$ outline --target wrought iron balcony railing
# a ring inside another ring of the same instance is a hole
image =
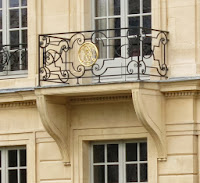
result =
[[[110,82],[118,82],[140,80],[145,80],[150,78],[150,76],[161,77],[167,77],[167,73],[168,69],[166,61],[166,46],[168,42],[168,32],[159,30],[142,28],[140,27],[133,27],[131,28],[112,29],[104,30],[99,30],[51,34],[47,34],[39,35],[39,87],[44,82],[49,82],[71,84],[78,84]]]
[[[4,75],[21,74],[25,72],[19,72],[27,70],[28,65],[27,60],[27,44],[18,44],[16,45],[1,45],[0,48],[0,76]]]

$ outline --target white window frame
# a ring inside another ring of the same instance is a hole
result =
[[[9,178],[8,175],[9,177],[8,171],[11,170],[17,170],[18,180],[19,183],[20,181],[20,171],[18,170],[22,169],[26,169],[26,172],[27,170],[27,158],[26,160],[26,166],[20,166],[19,160],[20,162],[20,156],[19,154],[20,150],[26,150],[26,154],[27,152],[26,147],[22,146],[19,147],[4,147],[0,148],[1,154],[1,168],[0,166],[1,174],[1,182],[3,183],[7,183],[9,182]],[[17,150],[17,166],[15,167],[8,167],[8,151],[10,150]],[[26,173],[26,178],[27,176],[27,172]],[[27,157],[27,155],[25,156]],[[26,181],[27,183],[27,180]]]
[[[11,45],[10,34],[11,31],[18,31],[19,33],[19,44],[24,44],[23,43],[22,36],[22,31],[24,30],[28,31],[28,28],[29,27],[22,27],[22,14],[21,10],[24,9],[25,9],[28,11],[27,5],[26,6],[22,6],[22,0],[19,0],[19,6],[15,7],[8,7],[10,6],[9,4],[10,0],[2,0],[2,8],[0,8],[0,11],[2,11],[2,28],[0,31],[2,34],[2,45]],[[14,77],[18,75],[27,75],[28,71],[26,70],[21,70],[22,68],[22,61],[21,56],[22,50],[25,50],[25,49],[23,49],[22,45],[19,45],[19,48],[17,49],[12,49],[12,51],[10,51],[10,46],[7,46],[9,52],[13,52],[19,49],[19,69],[20,70],[10,71],[10,62],[8,65],[6,70],[9,70],[7,71],[0,72],[1,79],[5,78],[13,78],[12,74]],[[10,28],[10,10],[19,10],[19,28]],[[28,51],[27,47],[26,50],[27,52]],[[28,32],[27,33],[27,38],[28,36]],[[28,0],[27,0],[27,4],[28,3]],[[25,44],[27,44],[26,42]],[[27,15],[28,17],[28,14]],[[28,62],[27,63],[28,65]]]
[[[140,161],[140,143],[147,143],[147,141],[145,140],[141,140],[133,141],[127,140],[129,141],[115,141],[97,142],[92,142],[91,144],[91,148],[90,152],[91,152],[90,156],[91,158],[90,163],[91,161],[90,168],[91,175],[90,177],[90,181],[91,183],[95,183],[94,180],[94,173],[93,166],[96,165],[105,165],[105,183],[107,183],[107,165],[118,165],[119,167],[119,172],[118,170],[119,176],[119,183],[126,183],[126,165],[129,164],[137,164],[138,169],[137,176],[138,181],[135,183],[148,183],[148,154],[147,157],[147,161]],[[137,143],[137,161],[126,162],[126,143]],[[95,145],[105,145],[104,163],[93,163],[93,156],[94,158],[93,151],[93,146]],[[118,162],[107,162],[107,144],[118,144]],[[147,182],[140,182],[140,169],[138,165],[146,163],[147,165]],[[147,155],[148,153],[148,145],[147,147]]]

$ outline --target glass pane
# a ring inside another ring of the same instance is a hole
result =
[[[151,11],[151,0],[143,0],[143,13],[150,13]]]
[[[22,27],[27,27],[27,9],[23,9],[21,10],[22,12]]]
[[[120,35],[121,30],[118,28],[122,27],[121,26],[120,18],[110,18],[109,21],[109,29],[118,29],[120,30],[117,30],[109,31],[109,36],[112,37],[120,37],[121,33]]]
[[[137,164],[127,164],[126,167],[126,181],[129,182],[137,182],[138,181],[137,172]]]
[[[107,0],[96,0],[95,3],[95,8],[96,14],[95,12],[96,17],[106,16],[107,15],[106,10],[107,12],[107,7],[106,9],[107,5],[106,7],[107,3]]]
[[[8,153],[8,163],[9,167],[16,167],[17,165],[17,150],[9,150]]]
[[[10,31],[10,44],[14,46],[11,46],[11,49],[18,48],[19,46],[19,31]]]
[[[27,50],[23,50],[21,55],[22,65],[22,70],[27,70],[28,68],[28,51]]]
[[[108,5],[109,11],[108,11],[110,16],[115,15],[120,15],[120,0],[109,0],[108,3]]]
[[[118,162],[118,144],[108,144],[107,147],[107,161],[110,162]]]
[[[119,39],[111,39],[113,40],[109,40],[109,58],[114,58],[121,57],[121,40]]]
[[[99,58],[107,58],[107,40],[104,39],[103,41],[103,39],[99,39],[96,45],[97,45],[97,47],[99,51]]]
[[[1,150],[0,152],[0,168],[1,166]],[[1,57],[1,53],[0,55]]]
[[[140,17],[130,17],[129,20],[129,28],[131,28],[129,31],[129,35],[139,35],[140,33],[140,28],[139,30],[140,24]]]
[[[118,183],[119,181],[119,174],[118,165],[108,165],[108,173],[107,177],[108,175],[107,179],[108,181],[106,182],[111,183]]]
[[[151,29],[151,16],[143,16],[143,27],[146,28]],[[145,30],[144,28],[145,33],[147,34],[151,34],[151,30]]]
[[[20,172],[20,183],[26,183],[27,182],[26,179],[26,169],[21,169]]]
[[[22,6],[27,6],[27,0],[22,0],[21,2]]]
[[[143,55],[151,55],[152,54],[151,43],[151,37],[145,37],[143,41]]]
[[[128,48],[129,57],[138,56],[140,55],[140,43],[139,38],[135,37],[137,38],[133,38],[129,39],[129,50]],[[138,42],[139,40],[139,44]]]
[[[129,10],[129,14],[139,14],[140,12],[140,0],[129,0],[129,5],[128,3]]]
[[[27,43],[27,30],[22,30],[22,43],[25,44]],[[24,47],[24,46],[23,45],[23,47]]]
[[[25,149],[21,149],[20,152],[20,166],[26,166],[26,150]]]
[[[0,29],[2,29],[2,11],[0,11]]]
[[[105,167],[103,166],[94,166],[94,183],[104,183],[105,181]]]
[[[3,44],[2,39],[2,32],[0,32],[0,44]]]
[[[1,179],[2,179],[1,173],[1,169],[0,172],[0,183],[2,183]]]
[[[18,10],[14,9],[16,10],[10,10],[10,28],[19,28],[19,10],[17,9]]]
[[[94,160],[93,158],[94,163],[98,163],[106,161],[104,159],[104,145],[94,145],[93,148],[93,156]]]
[[[140,164],[140,182],[147,182],[147,164]]]
[[[107,23],[106,19],[99,19],[101,20],[96,20],[95,23],[95,30],[103,30],[107,29]],[[105,37],[103,38],[107,37],[107,31],[101,31],[101,33],[100,35],[99,33],[100,37]]]
[[[137,161],[137,143],[126,143],[126,161]]]
[[[9,1],[10,3],[10,7],[19,7],[19,0],[11,0]]]
[[[147,161],[147,143],[143,142],[145,143],[140,143],[140,161]]]
[[[0,0],[0,8],[2,8],[2,0]]]
[[[21,69],[20,68],[19,60],[19,56],[20,52],[17,50],[15,51],[11,51],[10,54],[10,68],[11,66],[10,70],[13,71]]]
[[[18,183],[17,179],[18,181],[17,170],[9,170],[9,176],[8,174],[9,182],[10,183]]]

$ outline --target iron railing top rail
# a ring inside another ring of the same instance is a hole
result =
[[[132,26],[130,27],[119,28],[107,29],[92,30],[76,31],[68,32],[56,33],[40,34],[38,35],[41,36],[51,36],[56,35],[71,34],[83,33],[98,32],[108,31],[123,30],[127,30],[136,29],[149,30],[158,32],[162,32],[168,34],[169,34],[169,32],[164,30],[154,29],[144,27]]]

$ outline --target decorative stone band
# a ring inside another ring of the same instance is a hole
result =
[[[23,107],[31,107],[36,106],[36,101],[22,101],[18,102],[12,102],[4,103],[0,103],[0,108],[8,108]]]
[[[164,92],[164,96],[167,97],[181,97],[196,96],[200,96],[200,91],[177,91],[173,92]]]
[[[87,97],[80,97],[72,98],[71,97],[70,102],[73,106],[73,104],[95,103],[98,103],[113,102],[131,101],[132,101],[132,95],[130,94],[125,94],[123,95],[107,95],[103,96]]]

